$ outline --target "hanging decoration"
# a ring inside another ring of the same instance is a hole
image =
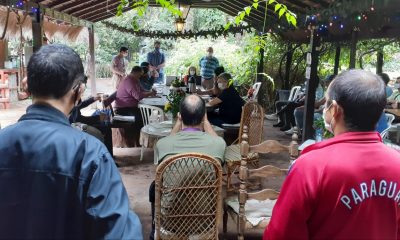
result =
[[[143,37],[148,37],[162,39],[176,39],[180,38],[185,39],[189,39],[193,38],[196,39],[201,37],[205,38],[210,37],[214,39],[218,38],[220,35],[225,37],[231,34],[238,34],[236,33],[242,34],[246,31],[248,33],[252,31],[252,27],[243,25],[230,27],[228,30],[225,30],[224,26],[219,27],[221,28],[211,30],[193,31],[192,30],[180,32],[172,31],[157,31],[141,30],[135,31],[135,30],[119,26],[116,24],[107,21],[103,21],[105,26],[116,30],[124,33],[128,33],[136,36]]]

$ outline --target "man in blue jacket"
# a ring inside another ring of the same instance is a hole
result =
[[[93,137],[70,127],[67,117],[82,95],[86,79],[83,66],[78,54],[68,47],[61,45],[48,45],[43,47],[31,57],[28,67],[28,89],[33,97],[33,103],[16,125],[0,130],[0,238],[8,239],[12,238],[25,239],[29,238],[50,239],[143,239],[141,226],[138,216],[129,209],[129,200],[119,173],[111,156],[104,145]]]

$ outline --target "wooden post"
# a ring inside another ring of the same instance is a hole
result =
[[[7,55],[8,45],[8,41],[4,39],[5,40],[0,40],[0,68],[5,68],[5,61],[7,61]]]
[[[293,53],[294,52],[292,48],[292,44],[290,43],[289,42],[288,47],[286,59],[285,74],[283,89],[289,90],[290,86],[289,87],[290,79],[290,72],[292,63]]]
[[[258,82],[262,82],[263,78],[263,75],[259,73],[263,73],[264,71],[264,50],[262,47],[259,51],[259,59],[260,57],[259,62],[257,68],[257,72],[256,81]]]
[[[313,138],[313,127],[314,115],[315,95],[318,84],[318,66],[319,60],[320,42],[320,38],[317,34],[316,30],[313,28],[311,32],[310,43],[310,49],[307,58],[307,64],[308,64],[306,72],[306,80],[307,78],[306,87],[306,94],[305,107],[304,111],[305,111],[303,122],[303,133],[302,140],[305,141]]]
[[[94,25],[92,25],[92,26],[88,28],[89,34],[89,51],[90,55],[89,64],[89,75],[91,91],[92,96],[94,96],[97,94],[96,85],[95,63],[95,48],[94,29]]]
[[[356,53],[357,47],[358,35],[358,31],[357,29],[353,29],[352,34],[352,36],[350,48],[350,61],[349,68],[352,69],[356,67]]]
[[[377,62],[376,73],[379,74],[383,72],[383,68],[384,60],[383,50],[379,50],[377,53]]]
[[[337,75],[338,73],[340,61],[341,46],[338,44],[337,43],[335,56],[334,71],[334,75]]]
[[[36,9],[31,17],[32,19],[32,33],[33,47],[33,51],[35,52],[39,50],[42,45],[43,37],[43,30],[42,25],[43,19],[40,10],[40,8],[34,8]]]

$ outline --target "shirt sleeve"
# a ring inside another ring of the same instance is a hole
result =
[[[142,232],[142,227],[139,218],[134,212],[129,209],[129,199],[117,168],[111,156],[106,152],[102,157],[94,173],[88,190],[86,202],[86,211],[88,215],[86,220],[89,227],[87,239],[143,239]]]
[[[142,100],[144,96],[139,83],[135,83],[132,87],[130,91],[129,91],[131,96],[138,101]]]
[[[216,57],[215,59],[216,63],[216,67],[219,67],[219,61]]]
[[[79,109],[82,109],[87,107],[91,104],[95,102],[94,97],[91,97],[89,98],[84,101],[81,101],[83,102],[79,105]]]
[[[279,197],[273,210],[271,220],[264,233],[263,239],[309,239],[307,222],[312,212],[313,200],[315,197],[315,189],[317,186],[318,181],[315,179],[313,171],[304,166],[302,163],[305,159],[302,160],[297,160],[286,179],[282,187]]]
[[[229,98],[228,88],[226,89],[224,89],[221,93],[217,98],[219,98],[222,102],[226,101],[224,102],[228,102]]]
[[[161,53],[161,63],[159,65],[166,63],[165,62],[165,54],[163,53]]]
[[[151,65],[152,65],[151,61],[152,59],[151,58],[151,54],[150,51],[147,55],[147,62]]]

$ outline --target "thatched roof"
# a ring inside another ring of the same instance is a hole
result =
[[[87,28],[79,26],[73,26],[60,21],[50,19],[46,16],[43,25],[44,33],[48,39],[58,38],[62,39],[66,39],[70,41],[77,41],[88,42],[88,32]],[[20,28],[18,22],[18,18],[17,13],[11,11],[9,15],[5,38],[7,39],[20,38]],[[22,23],[22,34],[24,38],[28,40],[32,38],[32,23],[31,19],[28,15]],[[5,28],[7,17],[7,7],[0,7],[0,38]],[[22,12],[18,12],[21,21],[25,18]]]

